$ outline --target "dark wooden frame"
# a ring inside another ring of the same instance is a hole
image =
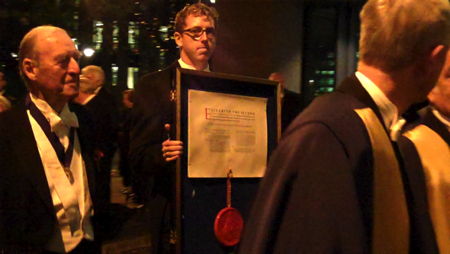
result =
[[[184,240],[183,216],[187,218],[183,212],[184,202],[188,203],[183,196],[187,182],[192,183],[198,187],[203,185],[213,186],[211,189],[214,196],[214,191],[221,187],[214,186],[226,180],[222,179],[187,179],[187,90],[192,89],[241,95],[263,97],[268,98],[268,108],[267,113],[268,121],[268,159],[271,152],[275,147],[281,134],[281,107],[280,94],[281,88],[278,83],[269,80],[242,76],[219,73],[197,71],[178,68],[176,72],[176,138],[183,141],[185,150],[183,155],[177,162],[175,178],[175,198],[176,202],[174,214],[175,218],[175,225],[176,245],[175,252],[178,254],[187,253],[184,248]],[[248,196],[242,197],[244,203],[250,203],[251,199],[256,192],[256,188],[260,178],[243,178],[241,179],[233,179],[236,183],[237,188],[241,187]],[[221,247],[223,253],[231,252],[229,248]],[[245,219],[247,211],[241,211]],[[206,249],[208,244],[215,245],[215,243],[209,243],[206,239]],[[217,250],[208,250],[212,253],[218,253]],[[218,199],[226,198],[220,194]],[[225,208],[225,202],[223,204]]]

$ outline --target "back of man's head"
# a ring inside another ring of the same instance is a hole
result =
[[[208,6],[202,3],[196,3],[191,5],[187,5],[181,10],[176,14],[175,21],[175,31],[181,33],[185,26],[185,21],[188,16],[191,15],[198,17],[201,16],[205,16],[214,23],[214,26],[217,27],[218,19],[219,15],[215,8],[211,7]]]
[[[360,46],[360,58],[365,64],[373,66],[386,71],[394,71],[409,66],[429,54],[432,49],[439,45],[449,45],[450,41],[450,6],[448,0],[368,0],[364,6],[360,14],[361,23]]]

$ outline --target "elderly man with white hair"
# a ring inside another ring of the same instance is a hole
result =
[[[19,69],[29,91],[25,101],[19,102],[11,110],[0,113],[0,253],[98,253],[99,247],[94,241],[94,212],[98,214],[95,197],[94,182],[95,163],[93,159],[93,152],[89,134],[87,116],[79,106],[68,102],[78,94],[78,81],[80,70],[78,63],[79,53],[66,31],[55,26],[39,26],[26,33],[20,44],[19,55]]]
[[[100,66],[93,65],[89,65],[82,68],[80,78],[80,90],[79,94],[74,100],[85,108],[90,115],[93,123],[91,131],[94,138],[93,143],[96,150],[96,157],[99,168],[96,175],[97,196],[102,207],[107,207],[110,202],[111,185],[110,183],[112,162],[117,146],[118,124],[119,116],[118,107],[114,97],[110,91],[105,86],[105,74],[103,70]]]

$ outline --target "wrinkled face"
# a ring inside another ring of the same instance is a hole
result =
[[[78,82],[80,70],[77,62],[79,57],[79,53],[70,37],[63,31],[58,30],[48,34],[40,36],[36,39],[34,50],[36,53],[36,59],[28,59],[24,60],[24,64],[29,63],[25,73],[31,81],[31,85],[46,97],[57,97],[61,96],[69,99],[75,97],[78,93]]]
[[[214,21],[210,20],[207,16],[198,16],[188,15],[185,21],[186,26],[184,28],[184,32],[175,32],[174,36],[177,44],[181,49],[180,55],[183,61],[192,66],[205,65],[208,61],[215,49],[216,45],[216,38],[214,30],[215,26]],[[202,31],[199,36],[194,33],[189,31],[195,31],[197,30]]]
[[[447,52],[447,56],[445,64],[441,72],[438,80],[436,85],[429,95],[428,97],[431,103],[443,114],[448,117],[450,117],[450,51]]]

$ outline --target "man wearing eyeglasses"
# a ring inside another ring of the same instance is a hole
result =
[[[171,190],[172,184],[170,175],[173,171],[173,165],[165,161],[175,160],[182,152],[182,141],[168,140],[170,125],[173,119],[174,107],[175,72],[177,67],[195,70],[210,71],[208,62],[216,47],[216,36],[215,29],[218,19],[218,15],[215,9],[201,3],[196,3],[185,7],[177,13],[175,20],[175,28],[174,39],[180,50],[180,59],[164,70],[144,75],[138,84],[135,91],[135,103],[132,111],[131,122],[129,159],[131,167],[134,173],[132,185],[137,197],[136,201],[145,205],[151,214],[151,220],[152,237],[156,241],[151,245],[163,252],[167,245],[167,241],[161,242],[161,239],[166,239],[169,233],[170,223],[160,223],[163,221],[168,222],[169,202],[172,195]],[[171,152],[161,154],[163,141],[165,149]]]

